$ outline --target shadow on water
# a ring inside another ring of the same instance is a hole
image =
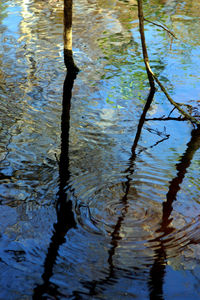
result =
[[[41,299],[44,294],[55,296],[59,295],[59,292],[57,291],[57,287],[50,282],[50,279],[53,274],[53,268],[57,258],[58,254],[59,248],[65,241],[65,237],[68,231],[73,228],[76,228],[76,223],[74,218],[74,214],[72,210],[72,202],[68,195],[68,191],[66,191],[66,187],[70,179],[69,160],[69,142],[70,120],[70,112],[72,92],[73,85],[77,75],[77,69],[69,68],[67,72],[63,87],[63,100],[62,105],[61,128],[61,152],[59,164],[59,185],[58,198],[56,206],[57,217],[57,221],[54,225],[54,230],[48,250],[44,264],[44,271],[42,276],[43,284],[37,286],[34,290],[33,299]]]
[[[155,251],[155,258],[154,263],[150,271],[149,286],[149,297],[151,300],[156,299],[164,300],[163,293],[163,286],[165,273],[165,269],[167,256],[165,242],[161,239],[169,234],[174,231],[174,228],[170,225],[173,219],[174,218],[170,218],[173,208],[173,203],[176,199],[178,191],[180,190],[180,186],[190,165],[192,160],[195,153],[200,147],[200,127],[191,131],[191,138],[187,145],[187,148],[185,152],[182,156],[179,163],[176,165],[177,175],[171,180],[168,192],[166,196],[166,202],[163,203],[163,208],[162,219],[160,227],[158,231],[162,235],[154,240],[160,244]],[[191,244],[194,242],[190,239],[187,244]]]

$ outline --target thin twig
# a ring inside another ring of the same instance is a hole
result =
[[[175,109],[175,107],[173,107],[173,108],[169,114],[168,117],[170,117],[170,116],[173,112]]]
[[[170,34],[176,39],[177,39],[177,38],[173,32],[168,29],[166,25],[162,25],[149,20],[145,18],[144,17],[144,21],[148,22],[156,26],[160,27],[166,31]]]
[[[145,121],[172,121],[170,120],[179,121],[187,121],[187,118],[184,117],[180,118],[182,117],[175,118],[177,117],[168,117],[164,118],[160,117],[161,118],[157,117],[158,118],[154,117],[156,118],[145,118]]]
[[[154,144],[148,147],[143,147],[138,153],[138,155],[142,153],[142,152],[147,150],[150,149],[154,148],[154,147],[168,139],[169,139],[170,135],[167,135],[167,136],[158,141]]]

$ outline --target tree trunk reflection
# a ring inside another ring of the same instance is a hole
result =
[[[153,241],[160,242],[155,251],[155,260],[150,272],[149,287],[150,299],[163,299],[163,287],[165,271],[165,268],[167,260],[167,250],[164,243],[163,238],[175,230],[170,225],[172,221],[171,214],[173,210],[173,203],[176,199],[178,191],[180,190],[180,186],[190,165],[192,160],[195,153],[200,147],[200,129],[194,129],[191,133],[191,138],[187,145],[187,148],[185,152],[182,156],[180,162],[176,165],[177,175],[171,180],[168,192],[166,196],[166,202],[163,203],[163,210],[162,219],[160,227],[158,231],[162,234],[157,238]],[[193,243],[193,241],[189,241],[188,244]]]
[[[48,250],[44,264],[44,271],[42,276],[43,284],[36,287],[34,291],[33,299],[41,299],[42,295],[47,294],[54,296],[59,294],[57,290],[57,287],[50,282],[51,277],[53,274],[53,268],[57,258],[58,254],[59,247],[65,242],[65,237],[68,231],[73,228],[76,228],[76,223],[74,218],[74,214],[72,210],[72,202],[69,196],[69,191],[66,190],[66,187],[70,179],[69,160],[69,142],[70,120],[70,113],[72,90],[75,78],[77,73],[68,71],[64,82],[63,91],[62,113],[61,120],[61,152],[59,164],[59,178],[60,182],[59,185],[58,198],[56,206],[57,217],[57,221],[54,225],[54,230]]]

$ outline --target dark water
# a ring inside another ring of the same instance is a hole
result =
[[[148,81],[142,59],[137,17],[136,1],[74,1],[73,35],[74,59],[81,70],[76,77],[66,73],[63,58],[62,22],[63,14],[62,1],[0,0],[0,71],[1,123],[0,156],[1,164],[0,241],[1,299],[198,299],[200,295],[200,216],[199,212],[200,198],[199,165],[200,157],[200,132],[187,122],[172,120],[168,121],[154,120],[164,115],[168,116],[172,108],[158,88],[147,114],[145,123],[143,109],[149,93]],[[172,41],[168,34],[160,28],[146,23],[147,44],[152,67],[177,102],[189,104],[194,113],[198,112],[200,100],[199,73],[200,64],[199,1],[163,1],[154,0],[145,2],[145,14],[147,18],[165,23],[174,31],[178,39]],[[174,111],[170,117],[179,117]]]

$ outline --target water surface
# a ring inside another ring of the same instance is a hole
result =
[[[63,56],[63,10],[62,1],[2,0],[0,4],[0,55],[1,137],[0,142],[1,178],[0,215],[1,231],[0,235],[1,299],[197,299],[200,293],[199,282],[199,264],[200,256],[199,237],[200,229],[199,208],[200,190],[199,186],[200,134],[189,122],[173,120],[168,121],[154,120],[170,114],[172,107],[158,88],[144,121],[141,117],[149,92],[148,82],[144,66],[138,28],[136,1],[74,1],[73,32],[73,49],[75,62],[81,70],[76,78],[66,74]],[[189,105],[194,114],[198,113],[200,96],[199,81],[200,54],[199,43],[199,1],[166,1],[150,0],[145,2],[145,15],[148,19],[165,23],[178,36],[173,41],[164,30],[149,23],[145,25],[148,50],[152,67],[175,100]],[[173,112],[171,117],[177,118],[179,113]]]

